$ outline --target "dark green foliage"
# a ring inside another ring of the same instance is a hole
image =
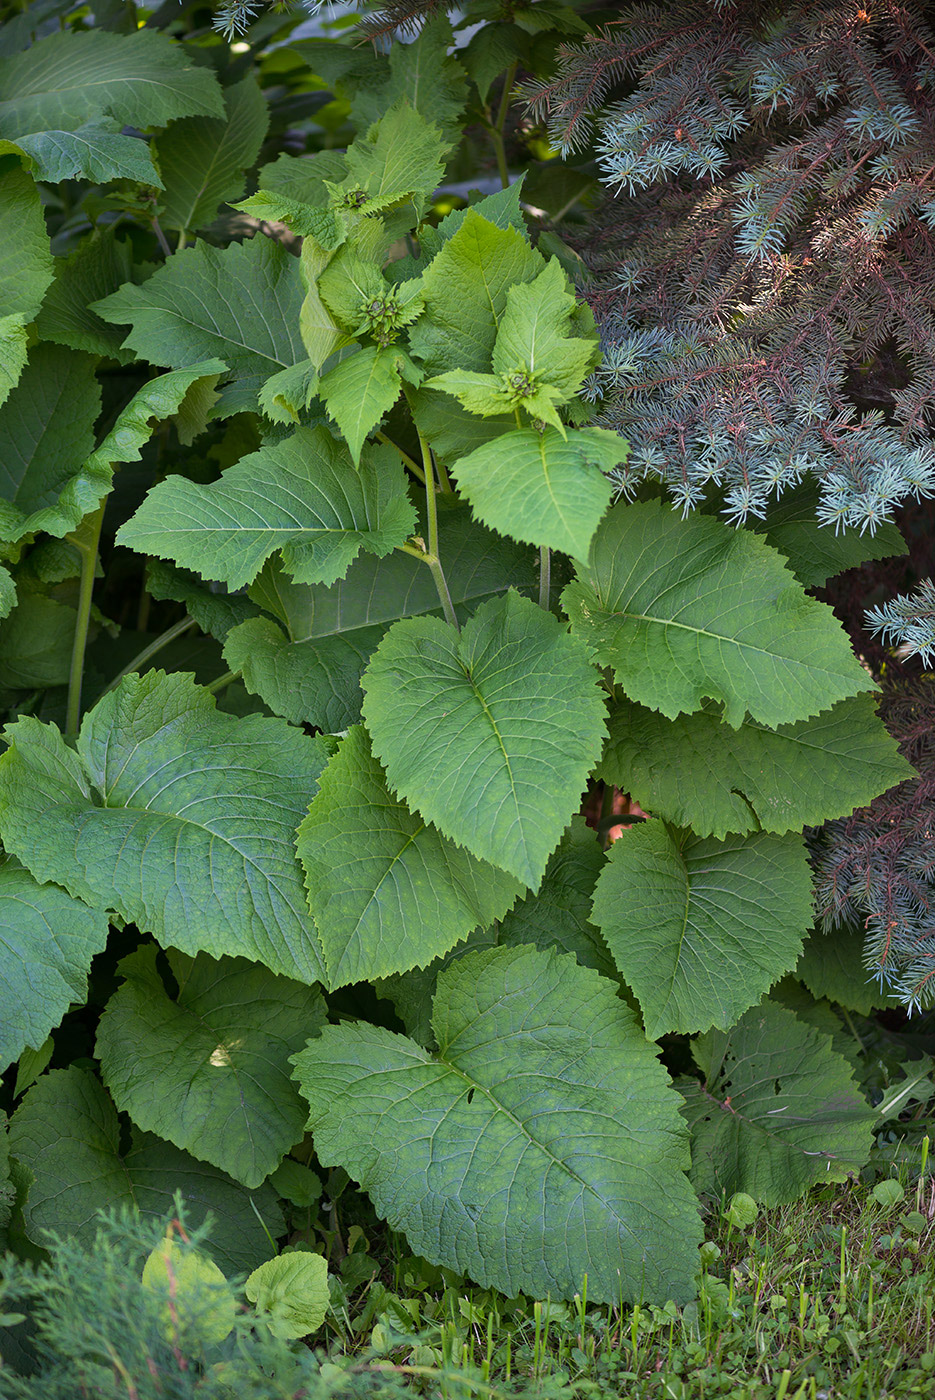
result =
[[[818,485],[805,481],[752,529],[731,529],[716,490],[686,520],[646,481],[612,419],[596,426],[583,387],[615,361],[572,277],[582,267],[550,221],[585,196],[589,177],[555,161],[509,111],[516,74],[548,79],[558,43],[590,32],[573,6],[470,1],[457,24],[480,26],[459,48],[444,4],[419,17],[405,5],[285,46],[298,16],[257,13],[244,45],[223,43],[192,9],[75,15],[47,31],[38,0],[34,31],[0,26],[0,72],[16,101],[0,100],[0,314],[0,699],[6,719],[0,756],[1,1231],[20,1257],[39,1258],[51,1228],[72,1273],[86,1245],[109,1324],[123,1303],[96,1232],[99,1208],[133,1207],[113,1269],[180,1197],[192,1221],[216,1221],[202,1257],[186,1256],[177,1278],[219,1289],[188,1372],[159,1345],[135,1283],[127,1366],[165,1379],[164,1393],[249,1394],[267,1365],[284,1387],[337,1385],[298,1350],[272,1354],[251,1320],[228,1336],[232,1296],[219,1271],[253,1270],[245,1291],[278,1336],[294,1340],[324,1324],[327,1281],[338,1304],[377,1272],[375,1211],[428,1260],[505,1293],[573,1300],[587,1274],[590,1302],[691,1300],[698,1286],[699,1205],[724,1185],[787,1201],[825,1170],[835,1179],[868,1157],[874,1118],[839,1018],[790,976],[823,991],[856,961],[850,937],[816,933],[803,827],[848,815],[911,773],[874,709],[876,684],[829,607],[807,592],[841,568],[901,550],[899,533],[828,535],[815,521]],[[90,1357],[84,1284],[66,1302],[56,1394],[69,1348],[111,1385],[115,1357]],[[619,798],[612,783],[644,805],[608,853]],[[175,1277],[175,1235],[147,1264],[149,1280]],[[356,43],[410,19],[413,43]]]

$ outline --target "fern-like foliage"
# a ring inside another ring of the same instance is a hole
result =
[[[899,501],[935,494],[935,315],[935,35],[920,5],[883,0],[790,3],[780,7],[757,0],[678,0],[674,3],[630,5],[599,33],[561,48],[557,75],[525,89],[534,114],[548,120],[552,140],[566,151],[594,143],[603,177],[612,192],[587,247],[596,278],[590,297],[601,326],[606,357],[588,386],[603,425],[619,429],[637,446],[616,477],[628,495],[643,478],[660,479],[686,511],[714,495],[728,519],[763,517],[769,500],[810,473],[821,481],[820,521],[872,532]]]
[[[847,924],[864,926],[866,968],[909,1004],[921,1007],[935,1004],[935,778],[935,684],[924,680],[886,690],[879,712],[905,755],[919,775],[898,785],[848,817],[826,823],[813,843],[817,909],[826,931]]]

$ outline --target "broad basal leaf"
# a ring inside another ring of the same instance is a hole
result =
[[[791,1011],[767,1001],[749,1010],[730,1032],[712,1031],[694,1041],[694,1057],[705,1078],[704,1086],[691,1082],[680,1084],[686,1098],[686,1114],[692,1130],[692,1178],[699,1191],[718,1196],[743,1190],[766,1207],[794,1200],[814,1184],[841,1181],[864,1165],[872,1144],[873,1111],[856,1087],[850,1065],[831,1049],[831,1037],[798,1020]]]
[[[227,413],[256,408],[256,396],[264,380],[306,358],[299,329],[299,314],[305,294],[297,261],[276,241],[261,236],[220,249],[200,241],[172,257],[139,287],[128,283],[92,307],[107,322],[130,325],[124,346],[155,365],[183,368],[209,358],[219,357],[230,369],[234,382],[224,396]]]
[[[914,773],[877,716],[873,695],[848,698],[813,718],[771,729],[747,717],[737,730],[722,722],[717,704],[707,701],[698,713],[670,719],[626,700],[612,711],[609,721],[610,736],[599,771],[606,780],[630,792],[644,808],[679,826],[690,826],[699,835],[725,836],[728,832],[791,831],[849,813]]]
[[[588,643],[600,664],[610,667],[629,698],[671,717],[700,709],[705,699],[723,701],[725,721],[737,729],[747,714],[770,727],[809,718],[842,699],[872,689],[874,683],[852,653],[848,639],[828,607],[806,596],[776,552],[747,530],[736,530],[711,517],[695,514],[684,519],[659,501],[615,505],[596,533],[589,561],[562,596],[575,633]]]
[[[802,955],[795,969],[795,975],[816,998],[825,998],[861,1015],[866,1015],[883,1008],[904,1006],[899,997],[881,988],[879,981],[864,965],[866,935],[864,928],[845,926],[832,930],[814,929],[806,940]]]
[[[626,459],[629,448],[625,440],[615,433],[597,427],[570,431],[565,438],[556,428],[548,426],[541,433],[531,428],[506,433],[458,460],[454,466],[458,484],[484,523],[517,539],[567,553],[578,558],[586,558],[595,531],[610,502],[613,487],[604,472]]]
[[[224,117],[220,90],[212,69],[194,64],[183,48],[151,28],[123,36],[97,29],[83,32],[68,30],[53,34],[20,53],[0,60],[0,135],[12,138],[25,134],[61,129],[72,131],[106,113],[122,125],[144,128],[184,116]]]
[[[20,312],[0,317],[0,406],[4,403],[15,386],[26,363],[28,355],[29,333],[24,315]]]
[[[39,885],[28,872],[8,860],[0,863],[0,1069],[14,1063],[28,1046],[37,1049],[60,1021],[72,1003],[84,1003],[87,995],[87,974],[93,956],[104,948],[109,927],[105,916],[76,901],[54,884]]]
[[[16,602],[16,588],[8,569],[0,565],[0,619],[4,618],[9,615]]]
[[[810,870],[801,836],[760,833],[719,842],[651,820],[629,831],[613,844],[595,891],[593,919],[599,927],[619,969],[641,1004],[647,1035],[653,1040],[670,1031],[691,1032],[715,1026],[725,1030],[797,961],[812,915]]]
[[[603,705],[595,676],[582,649],[551,615],[513,591],[480,607],[461,632],[434,618],[406,619],[392,627],[373,655],[363,679],[365,720],[392,788],[448,837],[532,887],[538,885],[551,852],[576,808],[603,732]]]
[[[75,528],[111,489],[114,465],[139,460],[142,447],[153,433],[155,424],[173,415],[196,380],[224,369],[220,361],[209,361],[153,378],[140,389],[122,411],[99,448],[88,454],[86,435],[71,445],[79,428],[89,429],[99,409],[100,393],[93,375],[93,362],[86,356],[56,347],[39,345],[33,354],[26,374],[6,409],[23,408],[13,425],[12,440],[31,447],[32,456],[25,464],[25,474],[13,492],[10,505],[0,501],[0,533],[13,540],[41,530],[60,538]],[[38,417],[46,400],[37,392],[36,399],[25,399],[38,386],[45,391],[44,374],[61,366],[66,374],[59,397],[52,404],[49,421],[44,425]],[[85,396],[72,403],[68,396],[72,390]],[[0,440],[5,421],[0,411]]]
[[[250,599],[240,593],[216,592],[188,571],[178,569],[161,560],[149,559],[146,574],[146,590],[154,600],[170,599],[182,603],[202,631],[223,642],[233,627],[259,614],[259,609]]]
[[[38,190],[28,173],[19,165],[8,160],[0,177],[0,317],[19,313],[27,323],[35,317],[53,276],[53,260]]]
[[[245,1281],[244,1292],[259,1316],[276,1336],[287,1339],[297,1339],[317,1330],[323,1322],[330,1306],[327,1263],[323,1256],[317,1253],[296,1252],[282,1254],[261,1264]]]
[[[75,609],[41,593],[31,592],[23,589],[16,607],[0,625],[0,679],[4,685],[16,689],[45,688],[64,684],[68,682],[76,621]]]
[[[32,350],[19,382],[0,409],[0,537],[13,542],[38,529],[49,529],[45,521],[46,510],[53,517],[60,494],[94,449],[93,427],[101,408],[100,390],[95,377],[95,361],[89,356],[57,346],[38,344]]]
[[[144,1290],[156,1298],[162,1333],[171,1344],[178,1344],[179,1337],[196,1330],[204,1344],[216,1345],[224,1341],[233,1328],[237,1312],[237,1304],[233,1290],[222,1271],[198,1249],[187,1247],[172,1237],[173,1226],[170,1222],[166,1235],[159,1246],[150,1252],[143,1267],[141,1280]]]
[[[138,551],[168,559],[236,589],[256,578],[265,560],[280,549],[285,567],[301,583],[331,583],[342,576],[362,548],[380,557],[405,541],[415,525],[415,512],[406,492],[405,475],[399,455],[389,448],[378,448],[367,454],[356,471],[345,449],[323,429],[300,429],[284,440],[241,459],[208,487],[174,476],[156,486],[118,536],[120,542]]]
[[[223,120],[188,118],[173,123],[155,142],[165,192],[161,201],[160,223],[171,230],[198,230],[212,222],[221,203],[236,200],[243,194],[246,171],[256,162],[267,129],[268,113],[265,99],[255,79],[251,76],[225,90],[223,96],[226,114]]]
[[[86,178],[98,184],[123,178],[148,186],[161,188],[162,182],[153,163],[148,142],[140,137],[124,135],[116,121],[96,120],[82,125],[73,130],[48,130],[18,136],[14,146],[25,155],[36,179],[56,184],[67,179]]]
[[[429,1050],[437,1049],[432,1023],[432,1013],[438,978],[441,972],[454,962],[478,951],[500,946],[498,925],[485,928],[477,928],[465,939],[423,968],[416,967],[406,972],[377,980],[374,985],[379,998],[390,1002],[407,1035]],[[541,947],[544,952],[555,951],[552,945],[543,939],[538,943],[530,937],[515,941]]]
[[[133,1204],[144,1217],[166,1217],[174,1212],[174,1195],[178,1190],[184,1198],[189,1224],[197,1229],[209,1211],[214,1222],[206,1248],[227,1274],[249,1269],[270,1255],[268,1233],[274,1237],[284,1228],[274,1193],[265,1185],[249,1192],[218,1170],[147,1133],[134,1133],[128,1152],[121,1151],[121,1130],[117,1112],[102,1085],[89,1071],[75,1066],[46,1073],[30,1090],[10,1121],[10,1152],[35,1175],[26,1206],[26,1224],[30,1237],[43,1244],[43,1230],[54,1230],[67,1237],[86,1239],[94,1235],[99,1210]]]
[[[302,982],[313,982],[323,974],[320,948],[307,908],[292,841],[328,755],[325,746],[276,719],[255,715],[240,719],[216,711],[213,698],[185,675],[152,671],[127,677],[84,718],[76,752],[69,749],[56,728],[25,717],[5,731],[11,746],[0,760],[0,829],[6,848],[19,857],[39,880],[54,880],[96,908],[112,908],[163,942],[190,954],[241,955]]]
[[[319,791],[298,831],[297,850],[305,870],[309,902],[321,938],[330,987],[377,978],[429,963],[480,925],[488,925],[503,916],[523,888],[513,878],[455,845],[391,794],[363,728],[352,728],[322,774]]]
[[[120,349],[124,330],[108,323],[90,309],[90,304],[103,298],[134,278],[131,244],[117,238],[115,230],[105,228],[83,238],[67,259],[57,261],[55,279],[45,297],[36,323],[41,338],[94,354],[104,355],[125,363],[133,358],[131,353]],[[143,281],[142,271],[137,270],[137,277]]]
[[[441,612],[436,587],[426,566],[411,555],[395,552],[379,560],[365,553],[351,565],[344,580],[329,586],[295,584],[275,562],[268,563],[250,590],[251,597],[277,619],[259,618],[231,631],[225,647],[225,658],[231,669],[242,671],[244,683],[276,712],[297,723],[307,722],[331,732],[342,731],[360,718],[360,676],[388,626],[401,617]],[[529,550],[496,536],[471,520],[468,509],[439,509],[439,544],[450,594],[462,622],[480,602],[503,593],[512,585],[530,593],[538,585]]]
[[[433,1017],[439,1049],[435,1057],[405,1037],[362,1023],[329,1027],[295,1059],[319,1159],[326,1165],[340,1164],[361,1184],[392,1227],[405,1232],[414,1251],[513,1297],[518,1293],[571,1299],[586,1276],[593,1301],[678,1299],[693,1296],[700,1228],[694,1200],[682,1172],[687,1158],[672,1091],[632,1012],[617,998],[615,986],[563,955],[519,947],[466,955],[441,974]]]
[[[456,233],[444,244],[424,274],[425,314],[413,327],[409,339],[414,354],[424,359],[427,374],[438,374],[454,369],[486,372],[489,368],[500,320],[506,308],[509,289],[519,283],[530,282],[545,268],[544,260],[514,227],[500,228],[469,209]]]
[[[765,520],[751,522],[751,528],[761,535],[788,560],[789,568],[805,587],[817,587],[836,574],[864,562],[906,553],[906,543],[895,525],[888,521],[881,522],[873,535],[848,528],[838,531],[818,523],[816,513],[821,494],[813,483],[805,482],[787,491],[768,510]]]
[[[579,963],[614,979],[618,971],[603,939],[591,919],[594,886],[606,860],[596,833],[587,826],[583,817],[576,815],[550,858],[539,890],[516,903],[500,920],[496,940],[500,945],[515,946],[524,943],[534,945],[545,951],[551,948],[574,954]]]
[[[96,1038],[102,1076],[119,1110],[127,1112],[138,1127],[152,1131],[252,1188],[259,1186],[303,1135],[305,1107],[291,1080],[288,1061],[325,1022],[325,1004],[319,992],[235,957],[215,960],[202,953],[194,959],[170,949],[167,960],[179,991],[171,998],[157,969],[155,947],[146,945],[122,961],[117,971],[124,980],[105,1007]]]

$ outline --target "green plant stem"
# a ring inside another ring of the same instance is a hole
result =
[[[423,557],[431,571],[446,619],[456,630],[460,631],[459,625],[439,555],[438,538],[437,505],[432,452],[428,443],[420,430],[419,438],[425,472],[428,539],[428,549]]]
[[[126,676],[136,671],[161,650],[189,630],[197,625],[195,618],[187,616],[159,635],[146,647],[141,650],[109,683],[101,693],[105,694],[116,687]]]
[[[540,553],[539,607],[549,611],[550,601],[551,573],[551,560],[549,547],[541,546]]]
[[[503,137],[503,132],[510,103],[511,90],[516,76],[518,64],[514,63],[506,72],[501,98],[496,118],[491,128],[491,138],[496,158],[498,171],[503,189],[509,188],[510,182]]]
[[[446,469],[441,461],[433,456],[434,463],[438,478],[439,485],[441,490],[445,494],[454,494],[454,490],[452,486],[451,481]]]
[[[379,430],[375,435],[379,441],[392,447],[400,456],[406,465],[417,477],[425,485],[425,474],[422,469],[415,460],[411,457],[383,432]]]
[[[151,220],[153,231],[166,258],[172,257],[173,251],[168,241],[155,214],[154,213]]]
[[[236,671],[228,671],[208,684],[204,687],[210,694],[216,694],[241,677],[241,671]]]
[[[81,561],[78,605],[69,675],[66,711],[66,738],[73,739],[77,736],[81,713],[81,692],[100,535],[106,503],[105,499],[96,511],[84,518],[77,530],[68,536],[69,542],[78,550]]]

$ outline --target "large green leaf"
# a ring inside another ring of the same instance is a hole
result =
[[[432,1022],[432,1012],[438,978],[442,971],[461,958],[475,952],[499,946],[498,926],[494,925],[487,928],[477,928],[464,940],[423,968],[414,968],[402,974],[394,974],[376,981],[374,985],[379,997],[390,1002],[407,1035],[429,1050],[437,1048]],[[553,950],[548,941],[529,938],[521,941],[541,947],[543,951]]]
[[[423,966],[461,940],[479,925],[488,926],[505,913],[522,889],[516,880],[449,841],[388,791],[384,775],[362,727],[353,728],[320,778],[319,791],[298,831],[297,850],[305,870],[309,902],[321,938],[330,988]]]
[[[519,900],[493,927],[477,929],[447,953],[433,960],[428,966],[380,979],[377,983],[378,994],[391,1001],[408,1034],[430,1049],[435,1043],[430,1020],[438,974],[454,960],[479,949],[496,946],[532,945],[544,951],[571,952],[580,964],[617,981],[620,975],[599,931],[590,920],[595,883],[604,863],[604,854],[595,832],[587,827],[583,818],[576,815],[550,858],[539,890]]]
[[[225,394],[224,403],[227,413],[256,408],[258,390],[269,376],[306,358],[299,328],[299,314],[305,294],[297,261],[279,243],[259,235],[255,238],[220,249],[200,241],[172,257],[141,286],[126,284],[115,293],[93,304],[93,310],[108,322],[131,325],[123,345],[154,364],[180,368],[217,356],[229,367],[234,381]]]
[[[187,118],[174,123],[155,142],[165,192],[161,201],[160,223],[171,230],[197,230],[212,223],[220,204],[238,199],[244,192],[245,173],[256,161],[267,129],[268,115],[266,101],[255,79],[251,76],[224,91],[225,119]]]
[[[850,1065],[831,1048],[831,1037],[797,1019],[794,1013],[769,1001],[750,1009],[728,1033],[713,1030],[693,1042],[695,1059],[705,1078],[704,1086],[693,1081],[680,1085],[686,1098],[686,1114],[692,1130],[692,1178],[698,1190],[719,1197],[743,1190],[767,1207],[793,1201],[813,1184],[842,1181],[865,1164],[871,1147],[875,1115],[855,1084]]]
[[[327,203],[329,192],[326,182],[340,183],[348,173],[344,151],[325,149],[309,155],[297,156],[281,153],[275,161],[261,167],[257,179],[260,190],[280,194],[299,203],[315,206]]]
[[[69,749],[56,728],[25,717],[6,729],[11,746],[0,760],[0,827],[5,845],[41,880],[54,880],[95,907],[112,908],[165,943],[191,954],[242,955],[305,983],[315,981],[323,972],[321,951],[307,907],[292,840],[326,761],[326,747],[277,719],[254,715],[240,719],[216,711],[213,698],[188,676],[154,671],[127,677],[84,718],[76,752]]]
[[[15,386],[27,362],[30,335],[24,315],[20,312],[0,317],[0,406],[4,403]]]
[[[210,579],[224,580],[233,590],[255,579],[266,559],[280,549],[285,567],[299,582],[331,584],[343,575],[362,548],[380,557],[405,541],[415,525],[416,513],[408,497],[401,459],[391,448],[377,448],[363,457],[359,470],[355,470],[344,447],[321,428],[299,429],[287,438],[241,459],[208,487],[176,475],[155,486],[135,515],[119,530],[118,541],[138,551],[171,560]]]
[[[94,354],[104,355],[125,363],[133,358],[131,353],[120,348],[125,331],[106,322],[90,309],[90,304],[104,298],[123,284],[134,280],[131,243],[117,238],[115,229],[104,228],[96,231],[80,241],[68,258],[57,262],[55,279],[45,298],[37,320],[37,328],[42,338]]]
[[[123,36],[98,29],[83,32],[65,31],[50,35],[23,52],[0,60],[0,135],[8,137],[59,129],[73,130],[106,114],[121,124],[144,128],[184,116],[223,117],[222,95],[212,69],[194,64],[183,48],[152,28]]]
[[[100,406],[100,393],[93,375],[94,362],[81,353],[39,344],[20,385],[0,415],[0,442],[9,411],[9,439],[24,453],[16,469],[24,472],[7,502],[0,500],[0,534],[15,540],[40,530],[61,537],[74,529],[111,489],[114,465],[139,460],[142,448],[158,423],[174,414],[195,382],[224,368],[220,361],[209,361],[153,378],[141,388],[127,404],[98,448],[87,456],[88,435]],[[40,418],[47,388],[43,376],[58,367],[64,376],[46,422]],[[76,402],[68,396],[75,391]],[[36,398],[26,398],[35,390]]]
[[[519,283],[532,281],[546,266],[542,258],[515,227],[500,228],[470,209],[454,235],[446,241],[424,274],[425,313],[409,334],[413,352],[424,360],[426,373],[439,374],[449,370],[488,371],[499,324],[506,307],[509,289]]]
[[[527,371],[534,383],[544,383],[556,388],[566,400],[577,393],[587,373],[600,356],[596,331],[587,340],[572,335],[572,318],[578,305],[559,261],[552,257],[543,270],[532,282],[518,284],[508,290],[506,307],[497,334],[492,363],[495,373],[508,375],[519,370]]]
[[[360,206],[366,212],[373,208],[376,212],[405,202],[412,207],[411,225],[415,223],[442,178],[446,145],[434,123],[425,119],[409,102],[405,96],[384,110],[363,137],[358,137],[346,151],[347,175],[341,187],[349,193],[351,207],[358,206],[358,192],[366,194],[366,199]],[[346,201],[338,194],[339,203]]]
[[[37,883],[28,872],[7,859],[0,864],[0,1070],[14,1062],[27,1047],[38,1049],[72,1004],[86,1001],[88,971],[93,956],[104,948],[109,927],[106,916],[85,906],[54,885]]]
[[[405,619],[392,627],[375,652],[363,677],[364,717],[391,787],[448,837],[532,887],[538,886],[550,854],[577,807],[604,731],[604,709],[596,676],[583,650],[553,616],[513,591],[480,607],[461,632],[434,618]]]
[[[228,1274],[250,1269],[270,1255],[268,1233],[274,1237],[284,1228],[275,1195],[267,1185],[248,1192],[228,1176],[148,1133],[134,1133],[128,1151],[121,1150],[121,1128],[117,1112],[100,1082],[88,1071],[76,1066],[47,1073],[31,1088],[10,1121],[10,1152],[35,1175],[26,1206],[26,1225],[31,1237],[41,1243],[43,1230],[53,1230],[68,1237],[89,1238],[97,1226],[97,1211],[133,1204],[143,1216],[163,1218],[174,1212],[174,1194],[181,1191],[191,1226],[198,1227],[210,1210],[214,1224],[205,1248]]]
[[[323,376],[319,385],[319,395],[348,445],[355,464],[359,463],[363,443],[395,403],[401,388],[400,362],[404,357],[392,347],[366,346],[342,360]]]
[[[14,541],[38,529],[47,529],[46,512],[54,517],[60,495],[94,449],[93,427],[102,406],[93,357],[55,345],[37,344],[30,352],[28,362],[16,387],[0,409],[0,537]]]
[[[820,500],[819,490],[813,482],[807,481],[786,492],[768,511],[765,520],[751,520],[751,528],[762,536],[788,560],[791,570],[804,587],[817,587],[836,574],[864,562],[906,553],[906,542],[893,522],[881,521],[873,535],[850,529],[835,531],[818,523],[815,512]]]
[[[379,560],[367,553],[355,560],[344,579],[329,587],[295,584],[275,562],[267,564],[250,591],[251,597],[277,619],[260,618],[232,630],[225,645],[225,658],[232,669],[242,671],[244,683],[276,712],[297,723],[307,722],[331,732],[341,731],[360,719],[360,677],[388,625],[402,617],[441,611],[436,587],[426,566],[409,554],[396,552]],[[514,586],[530,592],[537,584],[529,550],[493,535],[472,521],[467,508],[439,510],[439,547],[455,611],[463,622],[477,604]]]
[[[224,1171],[249,1188],[260,1186],[304,1133],[305,1107],[290,1077],[288,1061],[325,1022],[325,1004],[318,990],[277,976],[264,967],[235,958],[188,957],[171,949],[167,957],[178,995],[170,997],[158,971],[155,946],[146,945],[122,961],[117,971],[124,980],[106,1006],[96,1036],[102,1076],[119,1110],[127,1112],[135,1123]]]
[[[149,144],[145,139],[123,134],[117,122],[97,120],[80,126],[73,130],[48,130],[19,136],[15,143],[1,143],[23,153],[35,178],[50,183],[83,177],[100,184],[121,178],[152,187],[161,187],[162,182],[152,160]]]
[[[615,986],[565,955],[527,948],[497,949],[465,955],[440,975],[433,1016],[439,1051],[435,1057],[411,1040],[363,1023],[329,1027],[295,1059],[319,1159],[326,1165],[340,1164],[361,1184],[393,1228],[404,1230],[414,1251],[506,1294],[572,1298],[588,1278],[588,1296],[596,1301],[685,1299],[693,1295],[701,1226],[683,1171],[688,1159],[672,1090],[633,1013],[618,999]]]
[[[736,730],[722,722],[717,703],[705,702],[700,712],[671,719],[626,700],[612,711],[609,721],[610,737],[599,770],[604,779],[631,793],[645,809],[675,824],[690,827],[699,835],[725,836],[729,832],[790,831],[847,814],[914,773],[877,716],[874,696],[863,695],[846,699],[813,718],[771,729],[748,717]]]
[[[4,618],[9,615],[16,602],[16,588],[8,569],[0,565],[0,619]]]
[[[39,593],[23,590],[18,603],[0,625],[0,679],[4,685],[15,689],[42,688],[61,685],[68,682],[76,621],[75,609]]]
[[[684,519],[659,501],[616,505],[602,523],[593,542],[589,561],[562,596],[575,633],[589,644],[600,663],[610,667],[629,698],[671,717],[700,709],[705,698],[723,701],[725,721],[737,729],[747,714],[773,728],[818,714],[839,700],[875,688],[872,679],[853,655],[846,635],[828,607],[808,597],[774,550],[749,531],[735,530],[713,518],[695,514]]]
[[[612,498],[612,485],[604,473],[627,458],[628,444],[617,434],[597,427],[571,431],[564,437],[555,427],[547,426],[541,433],[531,428],[509,432],[457,460],[453,468],[460,487],[483,523],[517,539],[586,559],[592,538]]]
[[[593,915],[620,971],[640,1001],[647,1033],[653,1040],[670,1031],[691,1032],[715,1026],[725,1030],[780,977],[794,966],[812,917],[810,870],[801,836],[760,833],[719,842],[651,820],[626,833],[614,843],[595,890]]]
[[[19,164],[6,160],[0,178],[0,316],[20,313],[27,322],[35,317],[53,277],[53,261],[39,194],[34,182]]]
[[[591,920],[594,887],[606,860],[596,833],[587,826],[583,817],[575,815],[550,859],[539,890],[516,903],[500,920],[496,941],[501,945],[531,944],[545,950],[551,948],[574,954],[579,963],[614,979],[617,975],[615,964],[600,933]]]
[[[161,560],[150,558],[146,573],[146,589],[152,598],[158,600],[170,599],[182,603],[203,632],[223,643],[233,627],[258,615],[259,609],[250,599],[239,593],[215,592],[188,570],[181,570]]]
[[[457,59],[448,52],[454,43],[450,21],[445,14],[435,14],[424,23],[417,39],[413,42],[391,44],[389,52],[389,79],[383,84],[365,82],[358,88],[352,108],[352,118],[359,129],[364,129],[383,114],[390,105],[404,98],[427,120],[438,125],[450,144],[454,144],[461,135],[457,122],[467,97],[466,74]]]
[[[825,998],[859,1014],[867,1015],[877,1009],[905,1007],[899,997],[881,988],[879,981],[864,965],[866,935],[863,927],[846,925],[832,930],[814,929],[806,941],[794,973],[816,998]]]

